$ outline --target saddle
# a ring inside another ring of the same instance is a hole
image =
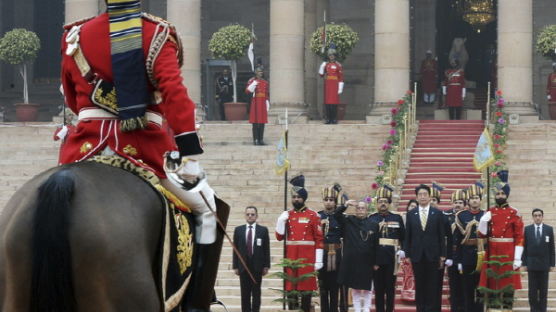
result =
[[[171,192],[162,186],[158,177],[152,172],[118,155],[103,156],[97,155],[87,160],[122,169],[140,178],[150,186],[159,196],[164,207],[163,226],[163,232],[160,238],[157,267],[158,284],[162,304],[161,311],[170,312],[176,312],[194,309],[207,312],[213,299],[215,281],[223,239],[223,232],[219,229],[215,243],[208,245],[195,245],[195,222],[190,208]],[[225,226],[229,212],[229,206],[216,197],[217,215]]]

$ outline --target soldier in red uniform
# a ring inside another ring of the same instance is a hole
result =
[[[481,273],[479,285],[481,287],[498,290],[510,285],[512,287],[510,291],[504,294],[505,301],[503,309],[512,309],[514,291],[521,288],[521,284],[520,275],[517,270],[521,267],[521,257],[523,252],[524,232],[524,228],[522,219],[515,208],[513,208],[508,204],[507,199],[510,193],[510,187],[508,183],[508,171],[504,170],[497,173],[501,181],[496,186],[496,206],[492,207],[481,217],[478,228],[481,235],[487,237],[488,241],[488,251],[485,258],[492,261],[511,262],[513,259],[513,265],[506,265],[500,266],[489,264],[484,264]],[[517,273],[497,280],[491,277],[487,277],[486,270],[490,268],[499,275],[512,270]],[[497,259],[491,257],[507,255],[507,258]]]
[[[76,128],[73,122],[75,116],[70,109],[66,108],[63,113],[64,113],[64,124],[57,128],[55,131],[53,138],[54,141],[61,141],[59,152],[59,156],[58,161],[60,163],[61,156],[64,152],[66,140],[67,136],[75,132]]]
[[[62,40],[62,63],[61,76],[66,105],[78,116],[77,130],[67,136],[60,161],[64,164],[85,160],[96,155],[120,155],[136,165],[154,172],[161,180],[161,184],[185,202],[192,210],[197,222],[196,239],[199,244],[211,244],[216,238],[216,219],[208,207],[200,200],[197,189],[201,189],[214,208],[214,193],[205,181],[190,192],[191,187],[202,177],[202,169],[192,160],[187,167],[181,166],[183,157],[202,153],[203,149],[196,131],[195,114],[195,104],[189,97],[181,76],[182,51],[181,43],[174,27],[164,20],[141,12],[139,0],[126,2],[107,0],[107,12],[96,17],[66,25]],[[170,173],[168,179],[164,169],[165,153],[168,163],[175,163],[177,168],[194,168],[187,173],[176,170]],[[167,128],[162,125],[165,121],[176,136],[171,137]],[[119,16],[123,12],[133,12]]]
[[[269,83],[264,78],[264,69],[260,64],[255,71],[256,76],[250,79],[247,83],[246,93],[252,93],[253,95],[250,106],[250,115],[249,122],[252,124],[253,140],[254,145],[265,145],[263,140],[265,124],[268,122],[267,114],[270,107],[269,96]]]
[[[279,241],[286,239],[286,257],[289,259],[305,259],[304,263],[313,264],[296,270],[287,268],[285,273],[296,277],[319,270],[323,267],[323,235],[320,223],[321,223],[319,215],[314,211],[306,207],[305,204],[308,194],[304,186],[304,176],[300,175],[292,179],[290,182],[293,186],[291,192],[293,209],[283,212],[279,217],[276,224],[276,236]],[[317,282],[316,277],[311,277],[294,284],[286,281],[286,290],[311,291],[317,290]],[[311,307],[311,294],[305,294],[301,296],[301,309],[305,312],[309,312]],[[300,308],[295,304],[290,304],[288,309],[293,310]],[[297,295],[295,298],[291,298],[298,302]]]
[[[432,104],[435,102],[435,98],[437,90],[437,83],[438,77],[437,73],[438,69],[437,62],[432,56],[432,51],[427,49],[426,54],[426,58],[422,61],[421,68],[421,79],[422,91],[424,96],[424,100],[425,104]]]
[[[546,91],[549,108],[550,117],[553,121],[554,120],[556,119],[556,62],[552,63],[553,72],[552,73],[548,75],[547,83],[547,87]]]
[[[449,109],[450,120],[457,120],[461,118],[461,113],[463,104],[463,100],[466,94],[465,83],[465,79],[463,69],[460,68],[458,59],[453,59],[451,63],[452,68],[445,71],[445,80],[442,87],[443,93],[446,97],[446,101],[445,102]]]
[[[320,76],[325,78],[324,87],[324,104],[326,120],[326,124],[337,124],[337,106],[340,102],[339,95],[342,94],[344,85],[343,78],[342,65],[336,61],[336,49],[334,44],[331,44],[327,51],[328,57],[328,62],[323,62],[320,67],[319,72]]]

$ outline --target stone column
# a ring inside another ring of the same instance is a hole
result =
[[[90,17],[95,16],[99,13],[99,4],[98,0],[65,0],[65,23],[69,23]]]
[[[524,116],[533,116],[533,120],[538,115],[532,105],[532,69],[533,23],[532,0],[498,0],[498,58],[497,62],[498,68],[498,88],[502,91],[507,104],[506,111],[511,114],[514,113]]]
[[[320,16],[321,23],[318,22],[319,18],[317,7],[317,0],[305,0],[305,17],[304,21],[305,35],[306,40],[304,40],[305,49],[305,62],[304,66],[305,72],[305,83],[304,81],[305,89],[305,96],[304,98],[305,102],[308,106],[308,113],[311,118],[315,118],[318,117],[317,104],[318,106],[317,97],[317,71],[318,69],[317,64],[318,58],[312,51],[310,47],[310,39],[313,33],[322,22],[322,12]]]
[[[404,96],[409,87],[410,60],[409,21],[409,0],[375,0],[375,68],[374,103],[371,104],[370,115],[367,119],[370,122],[376,122],[380,120],[383,115],[388,115],[390,107],[394,106],[398,99]]]
[[[187,88],[189,96],[195,103],[200,104],[201,98],[201,0],[167,0],[167,17],[168,21],[175,25],[183,43],[184,53],[184,64],[182,68],[182,75],[184,79],[184,84]]]
[[[273,107],[270,113],[271,116],[282,115],[287,106],[289,115],[294,115],[305,114],[306,110],[304,100],[304,0],[271,0],[270,5],[270,100]]]

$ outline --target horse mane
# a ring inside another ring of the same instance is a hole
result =
[[[71,261],[71,252],[69,238],[70,205],[74,191],[74,175],[70,169],[66,168],[58,171],[51,175],[38,189],[38,205],[33,215],[32,226],[32,257],[31,312],[67,312],[76,311],[76,302],[73,287],[73,281]]]

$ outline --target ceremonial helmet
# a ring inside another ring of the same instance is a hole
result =
[[[326,187],[323,188],[322,193],[322,199],[324,200],[327,198],[334,198],[335,204],[338,205],[343,205],[345,202],[346,195],[344,193],[340,184],[338,183],[334,183],[334,185]]]
[[[291,194],[293,195],[297,195],[304,199],[304,201],[307,200],[308,195],[307,191],[304,187],[305,182],[305,178],[304,175],[298,175],[293,178],[289,181],[292,185]]]
[[[497,183],[496,182],[495,187],[498,190],[502,190],[508,197],[510,194],[510,185],[508,184],[509,174],[508,170],[502,170],[497,173],[497,175],[501,181]]]
[[[473,196],[477,195],[481,198],[482,198],[484,186],[480,181],[477,181],[476,183],[472,185],[467,189],[468,197],[470,198]]]
[[[469,199],[469,196],[467,190],[456,190],[456,191],[452,193],[451,198],[452,203],[454,203],[456,201],[461,200],[465,201]]]
[[[445,189],[441,185],[434,181],[432,183],[431,193],[431,197],[432,197],[436,198],[438,202],[440,202],[441,192]]]
[[[392,201],[392,197],[394,190],[395,189],[391,186],[387,184],[385,184],[383,185],[377,189],[376,196],[377,201],[380,198],[387,198],[390,204]]]
[[[327,54],[330,55],[337,55],[336,45],[332,42],[331,42],[327,50]]]

